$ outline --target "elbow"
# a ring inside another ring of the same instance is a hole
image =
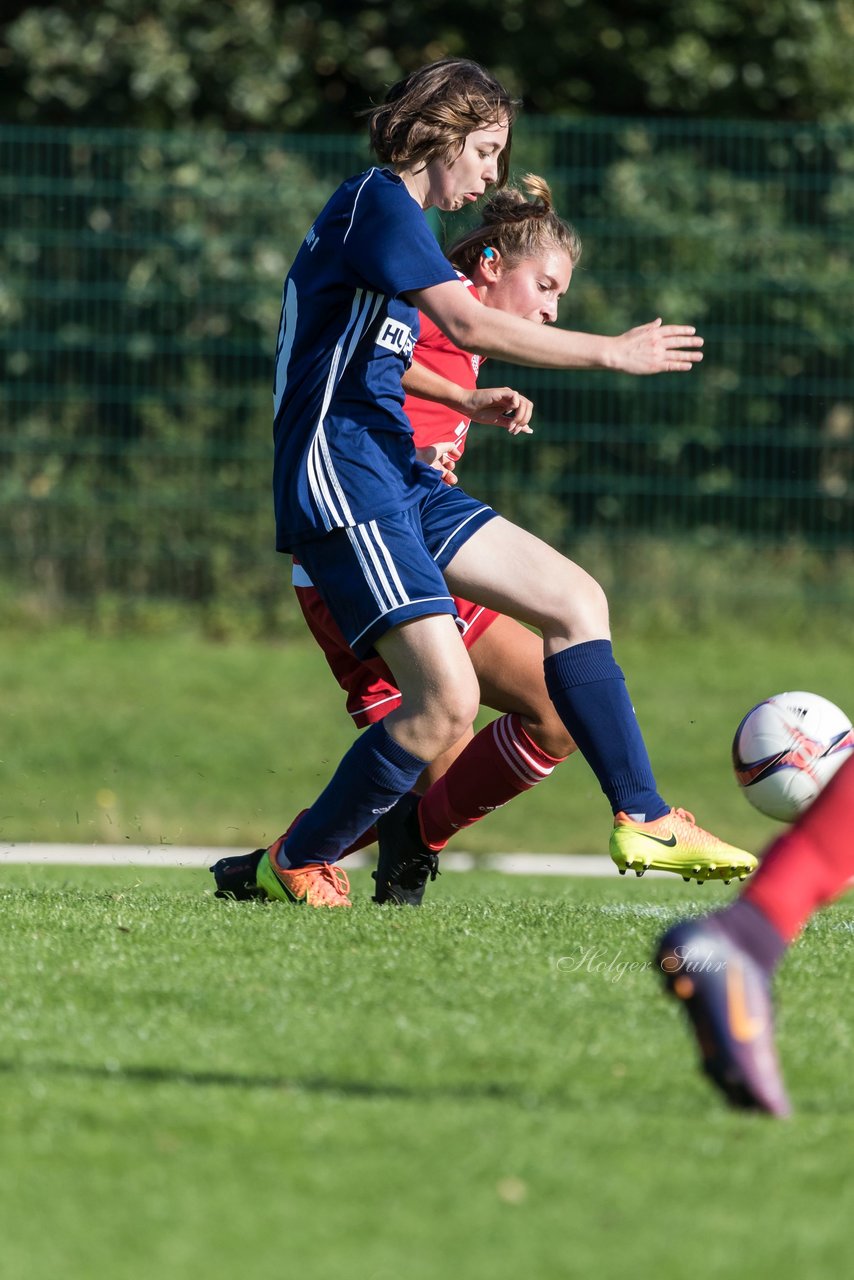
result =
[[[474,318],[463,316],[455,316],[448,319],[447,323],[441,326],[449,339],[461,350],[472,352],[476,351],[480,352],[484,343],[488,340],[479,315]]]

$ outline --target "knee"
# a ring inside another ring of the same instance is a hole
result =
[[[456,745],[470,730],[479,708],[479,686],[473,670],[464,667],[458,670],[448,668],[408,696],[404,695],[402,705],[388,716],[387,725],[399,743],[426,761],[433,761]]]
[[[441,751],[448,750],[469,731],[478,713],[480,702],[479,682],[472,668],[465,668],[443,687],[434,712],[434,720],[438,736],[442,741]]]
[[[585,580],[579,592],[579,596],[575,611],[578,616],[578,624],[598,633],[607,633],[609,626],[609,608],[606,593],[598,581],[589,575],[585,575]]]
[[[606,593],[596,579],[586,573],[576,573],[560,586],[560,597],[555,612],[555,632],[560,634],[570,643],[578,643],[595,639],[606,639],[610,637],[609,607]]]

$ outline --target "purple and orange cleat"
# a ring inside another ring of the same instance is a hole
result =
[[[703,1070],[734,1107],[762,1111],[781,1117],[790,1115],[791,1108],[782,1079],[774,1039],[774,1018],[768,973],[711,918],[680,921],[662,936],[654,960],[664,979],[666,990],[683,1004],[699,1045]]]

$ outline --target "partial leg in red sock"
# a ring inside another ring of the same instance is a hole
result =
[[[742,896],[766,916],[785,940],[790,943],[797,935],[810,915],[844,891],[854,875],[854,757],[843,766],[793,828],[773,843]]]

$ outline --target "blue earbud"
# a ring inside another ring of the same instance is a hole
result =
[[[482,255],[485,259],[490,260],[494,259],[496,257],[495,250],[490,247],[485,247],[482,251]]]

